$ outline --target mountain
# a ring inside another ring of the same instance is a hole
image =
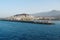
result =
[[[35,16],[60,16],[60,11],[54,10],[48,12],[44,12],[33,14],[31,15]]]

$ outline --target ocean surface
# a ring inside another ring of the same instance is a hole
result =
[[[28,23],[14,22],[4,21],[0,21],[0,40],[60,40],[60,21],[55,21],[54,23],[56,24],[52,25],[40,24],[34,24]]]

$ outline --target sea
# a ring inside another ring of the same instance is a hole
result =
[[[0,40],[60,40],[60,21],[54,21],[55,24],[51,25],[43,24],[36,24],[28,23],[16,22],[2,21],[0,21]]]

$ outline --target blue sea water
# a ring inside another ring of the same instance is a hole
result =
[[[39,24],[35,24],[27,23],[15,22],[1,21],[0,22],[0,40],[60,40],[60,21],[55,21],[55,25],[51,25]]]

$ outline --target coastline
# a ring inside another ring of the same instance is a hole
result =
[[[47,22],[42,22],[32,21],[28,21],[16,20],[0,20],[1,21],[5,21],[14,22],[18,22],[27,23],[38,24],[44,24],[51,25],[55,23],[49,22],[51,23]]]

